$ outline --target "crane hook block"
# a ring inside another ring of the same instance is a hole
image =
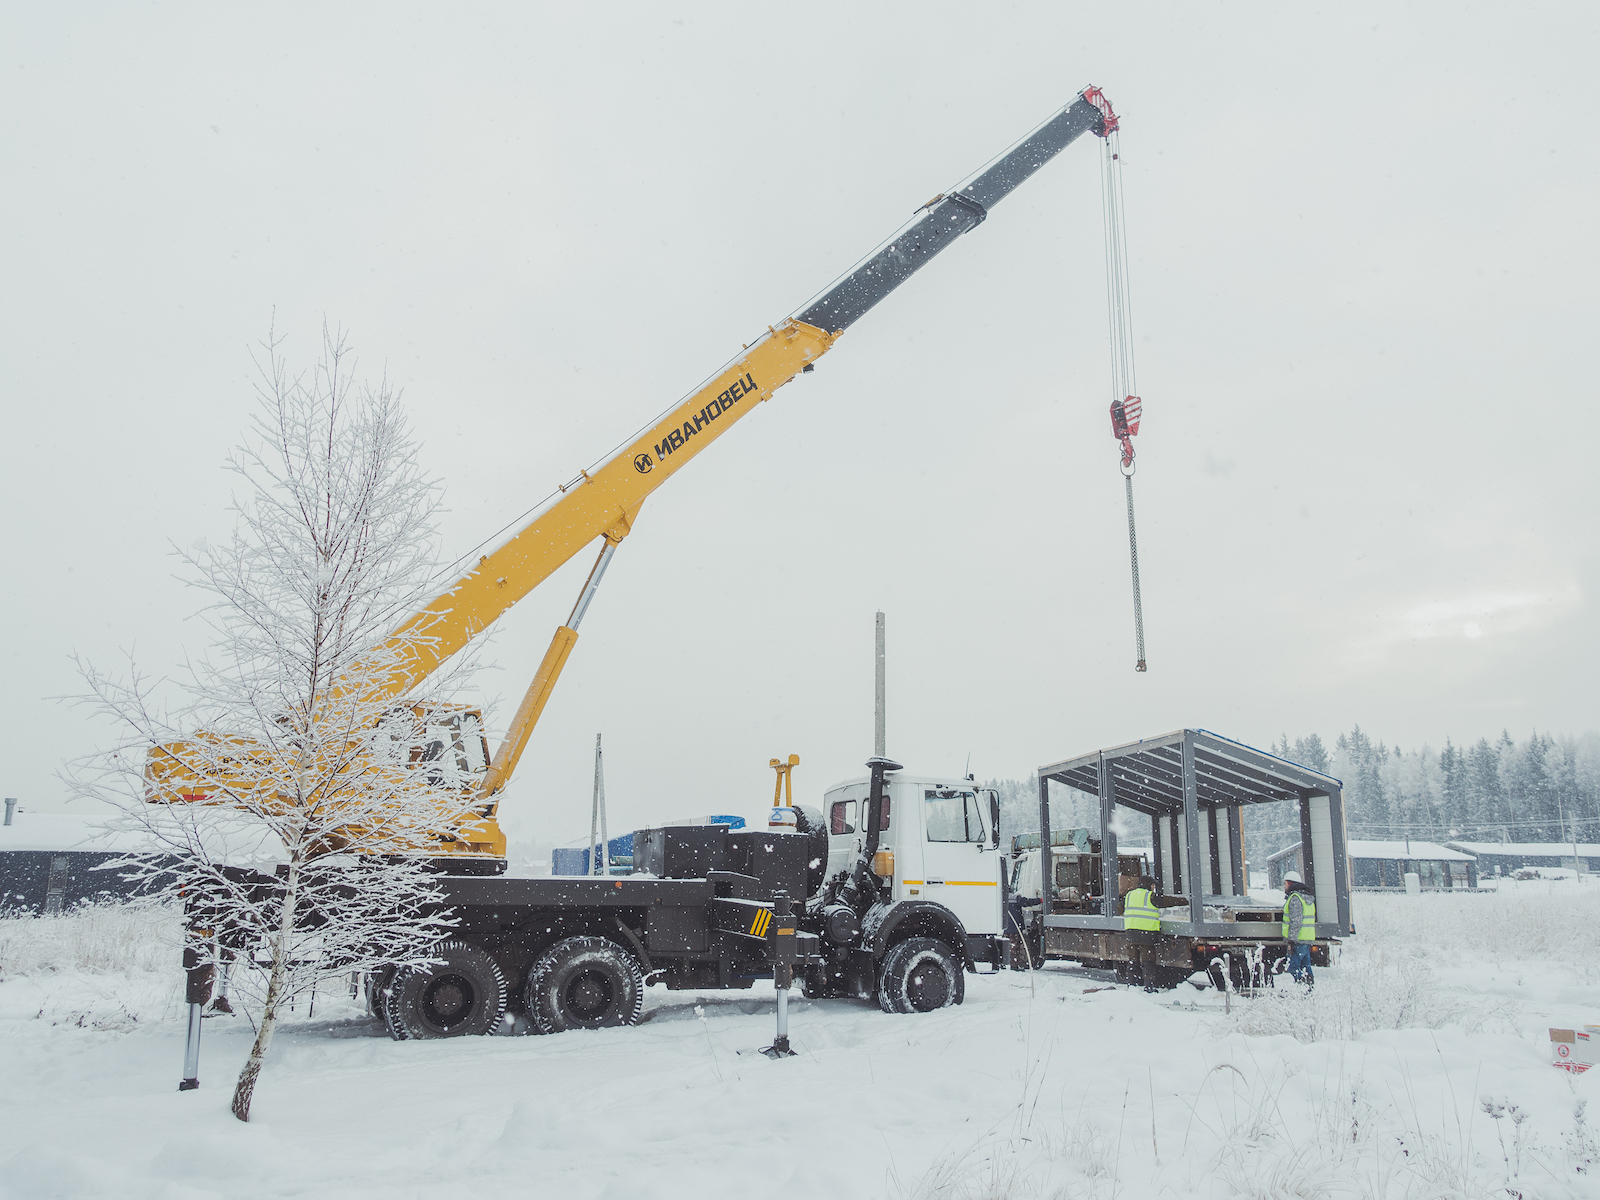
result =
[[[1110,409],[1113,435],[1122,445],[1122,465],[1125,469],[1132,464],[1135,453],[1130,439],[1138,433],[1142,414],[1142,400],[1136,396],[1129,396],[1122,400],[1113,402]]]

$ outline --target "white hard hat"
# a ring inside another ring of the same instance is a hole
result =
[[[1296,871],[1287,871],[1282,878],[1285,883],[1292,882],[1298,884],[1303,884],[1304,880],[1300,873]]]

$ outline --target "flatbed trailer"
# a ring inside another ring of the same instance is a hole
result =
[[[1041,961],[1070,960],[1128,972],[1141,961],[1146,981],[1170,987],[1201,970],[1217,985],[1242,988],[1267,984],[1289,948],[1281,933],[1282,904],[1251,899],[1243,833],[1245,805],[1288,802],[1298,805],[1306,883],[1315,897],[1318,916],[1312,962],[1326,966],[1335,959],[1340,939],[1351,934],[1350,879],[1341,781],[1200,728],[1180,731],[1074,757],[1040,767],[1040,897],[1032,912],[1012,904],[1029,955]],[[1122,896],[1132,885],[1119,863],[1117,808],[1150,821],[1151,863],[1162,919],[1160,934],[1151,945],[1123,928]],[[1096,796],[1099,806],[1099,832],[1090,857],[1099,877],[1064,887],[1057,865],[1074,853],[1051,843],[1051,784]]]

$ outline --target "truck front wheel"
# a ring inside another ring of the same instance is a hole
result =
[[[944,942],[928,937],[913,937],[892,947],[882,960],[877,988],[880,1007],[887,1013],[925,1012],[947,1006],[961,1004],[964,999],[964,979],[961,964],[953,952]]]
[[[526,999],[529,1013],[540,1033],[555,1033],[577,1028],[596,1028],[636,1024],[642,1015],[644,986],[642,974],[634,958],[615,943],[599,937],[571,937],[555,944],[536,961],[529,974]]]

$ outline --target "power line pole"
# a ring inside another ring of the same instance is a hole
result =
[[[886,727],[885,723],[886,689],[885,614],[881,611],[876,613],[875,672],[874,757],[886,758]]]
[[[591,875],[609,875],[608,831],[605,804],[601,735],[597,733],[596,742],[590,842],[589,871]]]
[[[1582,868],[1579,863],[1577,833],[1577,823],[1576,818],[1570,827],[1570,834],[1572,842],[1573,856],[1573,865],[1575,874],[1582,874]],[[1556,790],[1558,805],[1558,818],[1563,826],[1566,826],[1564,815],[1564,807],[1559,786]]]

